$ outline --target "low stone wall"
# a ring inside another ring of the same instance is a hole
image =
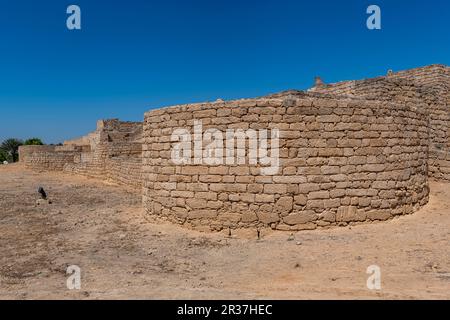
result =
[[[27,146],[20,146],[19,149],[19,162],[21,162],[25,164],[27,162],[31,163],[32,161],[28,158],[32,157],[35,152],[54,152],[55,150],[55,146],[47,145],[43,146],[37,145],[31,145]]]
[[[142,185],[142,179],[141,175],[142,167],[142,158],[139,156],[135,157],[123,156],[115,156],[117,157],[107,158],[104,163],[104,167],[102,167],[102,174],[99,173],[99,166],[94,165],[92,161],[81,162],[77,160],[73,163],[66,163],[63,169],[67,173],[77,174],[109,181],[124,185],[130,186],[136,188],[140,188]]]
[[[21,162],[27,167],[31,169],[43,171],[62,171],[65,165],[69,163],[74,163],[74,158],[79,154],[79,150],[67,150],[63,149],[59,150],[57,146],[21,146],[19,149],[19,157]]]
[[[143,201],[146,212],[156,219],[166,219],[191,227],[218,230],[225,228],[256,227],[269,227],[282,230],[314,229],[318,227],[377,220],[385,220],[397,215],[412,213],[428,201],[427,161],[428,157],[428,117],[426,109],[387,101],[371,101],[313,94],[300,94],[282,97],[254,99],[178,106],[151,111],[145,113],[143,153]],[[251,165],[248,153],[244,164],[220,165],[191,164],[176,165],[172,159],[174,131],[181,128],[192,131],[196,120],[202,122],[203,130],[216,129],[224,132],[228,129],[279,130],[279,146],[280,170],[274,175],[261,175],[261,165]]]

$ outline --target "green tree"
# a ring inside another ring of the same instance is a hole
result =
[[[8,158],[13,161],[11,162],[16,162],[18,159],[18,150],[19,146],[23,145],[23,144],[22,140],[12,138],[4,141],[3,142],[0,147],[8,156]]]
[[[44,145],[44,144],[41,139],[37,138],[29,138],[31,139],[27,139],[24,143],[24,145]]]
[[[1,165],[4,161],[8,161],[9,160],[9,156],[8,156],[7,152],[2,149],[0,149],[0,163]]]

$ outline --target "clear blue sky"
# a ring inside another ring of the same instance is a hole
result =
[[[258,96],[288,89],[305,89],[311,86],[314,76],[319,75],[327,82],[363,78],[385,74],[388,69],[399,70],[435,63],[450,64],[450,1],[444,0],[327,0],[290,1],[276,0],[178,0],[145,1],[133,0],[38,0],[0,0],[0,140],[9,137],[27,138],[33,136],[42,137],[47,143],[56,143],[68,138],[80,136],[94,129],[96,120],[102,118],[119,118],[125,120],[142,120],[144,112],[153,108],[182,103]],[[66,7],[71,4],[80,5],[82,12],[82,31],[69,31],[66,27]],[[372,3],[382,8],[382,31],[369,31],[366,27],[366,8]]]

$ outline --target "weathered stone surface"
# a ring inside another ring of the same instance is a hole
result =
[[[285,194],[287,191],[287,186],[284,184],[266,184],[264,187],[264,192],[268,194]]]
[[[292,197],[288,197],[284,196],[286,197],[281,197],[276,203],[274,207],[274,212],[279,213],[283,216],[288,214],[288,213],[292,211],[293,207],[293,199]]]
[[[336,221],[339,222],[364,221],[366,217],[365,218],[365,213],[358,210],[357,207],[353,206],[348,206],[346,207],[342,207],[338,208],[336,216]]]
[[[191,211],[188,213],[188,217],[192,219],[199,219],[206,218],[204,219],[215,218],[217,215],[217,211],[215,210],[210,210],[205,209],[201,210],[195,210]]]
[[[304,211],[296,213],[291,214],[283,218],[283,222],[289,225],[305,224],[305,223],[313,221],[317,219],[317,217],[313,210],[306,210],[308,211]]]
[[[264,224],[268,224],[272,223],[277,222],[280,220],[279,216],[277,213],[269,212],[258,212],[257,215],[260,221],[264,223]]]
[[[316,191],[308,194],[308,199],[328,199],[329,197],[329,191]]]
[[[303,206],[306,205],[308,198],[307,196],[302,194],[303,195],[298,195],[294,197],[295,204]]]
[[[383,221],[388,219],[391,218],[391,214],[386,210],[372,210],[367,212],[367,218],[371,220],[383,220]]]
[[[207,206],[207,201],[203,199],[187,199],[186,201],[186,205],[190,208],[197,209],[206,208]]]
[[[255,202],[260,203],[273,203],[275,200],[275,198],[273,194],[259,194],[255,195]]]

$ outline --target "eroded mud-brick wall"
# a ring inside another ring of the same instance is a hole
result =
[[[412,213],[428,201],[427,161],[428,157],[428,115],[426,107],[396,102],[344,98],[336,96],[298,93],[293,95],[265,98],[178,106],[151,111],[145,113],[143,151],[143,177],[144,189],[143,202],[147,212],[156,219],[165,219],[196,228],[214,229],[248,227],[270,227],[283,230],[313,229],[318,227],[376,220],[385,220],[397,215]],[[262,175],[259,165],[241,164],[228,165],[174,164],[171,151],[173,147],[172,135],[175,130],[183,128],[193,131],[194,121],[202,121],[203,131],[214,128],[224,132],[228,129],[280,129],[279,147],[280,169],[275,175]]]

